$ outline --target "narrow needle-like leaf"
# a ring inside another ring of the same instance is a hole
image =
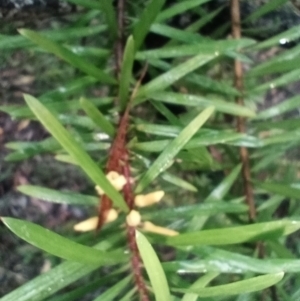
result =
[[[130,82],[132,75],[132,70],[134,59],[134,40],[132,36],[130,36],[127,41],[124,53],[122,65],[121,70],[120,78],[119,97],[120,105],[122,109],[123,110],[124,110],[128,101]]]
[[[214,111],[214,107],[209,107],[202,112],[183,129],[175,139],[170,142],[144,175],[137,186],[136,191],[138,193],[142,191],[145,188],[161,173],[167,168],[168,168],[170,164],[173,159],[184,146],[193,136],[199,129],[208,119],[212,115]]]
[[[149,31],[149,29],[154,21],[161,10],[165,2],[165,0],[152,0],[147,6],[141,15],[140,19],[138,21],[135,25],[133,31],[133,35],[135,42],[135,48],[136,50],[140,48],[144,40],[144,39]]]
[[[170,293],[166,277],[159,260],[153,248],[144,235],[137,231],[136,232],[136,237],[137,245],[148,275],[154,292],[156,301],[171,301]]]
[[[52,254],[65,259],[88,264],[115,264],[126,260],[125,254],[112,252],[108,253],[86,246],[77,243],[40,226],[33,223],[12,218],[5,217],[1,219],[6,226],[19,237],[31,244]]]
[[[115,190],[115,189],[107,179],[103,172],[85,151],[81,147],[78,143],[71,135],[49,111],[46,107],[35,98],[29,95],[24,95],[25,100],[32,111],[43,125],[71,156],[85,172],[94,182],[96,184],[100,186],[115,205],[124,211],[128,211],[128,207],[120,193]]]
[[[60,45],[48,38],[37,33],[33,31],[24,29],[20,29],[19,32],[22,35],[26,37],[39,46],[49,52],[54,54],[67,62],[71,65],[77,68],[87,74],[95,78],[103,83],[111,84],[115,84],[116,80],[112,77],[96,67],[92,64],[86,61],[82,58],[66,48]]]
[[[84,98],[81,98],[80,101],[81,106],[86,113],[92,120],[96,125],[98,125],[100,129],[111,137],[113,137],[115,133],[115,130],[113,126],[93,103]]]
[[[188,292],[192,292],[198,294],[201,298],[210,297],[222,296],[233,295],[243,294],[262,290],[275,284],[279,282],[283,277],[285,273],[281,272],[280,273],[264,275],[263,276],[259,276],[244,280],[235,282],[228,284],[205,288],[192,288],[180,290],[175,289],[177,291]]]

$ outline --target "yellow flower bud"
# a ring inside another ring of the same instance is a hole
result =
[[[170,236],[175,236],[179,234],[177,231],[163,227],[157,226],[152,223],[148,221],[147,221],[143,223],[142,229],[149,232],[156,233],[161,235]]]
[[[75,231],[82,232],[86,232],[91,231],[96,229],[98,222],[98,218],[99,217],[95,216],[81,222],[77,224],[73,227]],[[104,223],[108,223],[113,221],[117,219],[118,215],[118,213],[114,208],[110,209],[107,215],[106,219]]]
[[[127,215],[126,220],[127,224],[130,226],[134,227],[138,226],[141,222],[141,216],[139,212],[135,210],[131,210],[129,214]]]
[[[123,176],[125,175],[121,175],[114,171],[110,171],[106,176],[106,177],[112,185],[118,191],[122,190],[124,186],[127,182],[125,177]],[[103,189],[99,186],[97,185],[95,188],[98,194],[99,195],[103,195],[104,193]]]
[[[157,191],[144,195],[136,195],[134,201],[136,206],[139,207],[144,207],[149,206],[155,203],[158,203],[163,197],[165,193],[163,192],[165,191],[159,190],[161,191]]]

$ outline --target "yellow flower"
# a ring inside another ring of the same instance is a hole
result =
[[[98,218],[99,217],[95,216],[74,225],[74,230],[80,232],[85,232],[95,230],[97,227],[98,222]],[[118,215],[118,212],[114,209],[113,208],[108,211],[107,217],[104,223],[108,223],[113,221],[117,219]]]
[[[168,236],[178,235],[179,233],[171,229],[166,228],[155,225],[148,221],[142,222],[142,218],[140,214],[137,210],[131,210],[126,217],[126,222],[128,226],[133,227],[138,227],[142,230]],[[143,195],[136,195],[134,201],[135,205],[138,207],[146,207],[154,204],[160,202],[164,195],[164,191],[160,190],[154,192]],[[84,232],[94,230],[97,228],[98,221],[98,217],[92,217],[88,219],[79,223],[74,226],[74,230],[77,231]],[[126,178],[114,171],[110,171],[106,177],[115,188],[115,189],[119,191],[123,188],[126,183]],[[114,209],[110,209],[107,216],[105,223],[113,222],[118,216],[118,212]],[[101,187],[97,186],[95,187],[99,195],[105,194]]]
[[[144,195],[136,195],[134,201],[134,202],[137,207],[144,207],[149,206],[153,204],[158,203],[163,197],[165,193],[163,192],[165,191],[159,190],[161,191],[157,191]]]
[[[115,189],[118,191],[122,190],[124,186],[127,182],[125,177],[114,171],[110,171],[106,176],[106,177]],[[97,185],[95,188],[98,194],[99,195],[103,195],[104,193],[103,189],[99,186]]]

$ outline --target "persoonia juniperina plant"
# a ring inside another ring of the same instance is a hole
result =
[[[0,107],[16,118],[37,119],[52,136],[40,142],[13,142],[6,145],[15,151],[7,156],[7,160],[18,160],[46,152],[55,153],[56,159],[80,167],[97,188],[93,196],[57,191],[39,186],[23,185],[17,188],[23,193],[46,201],[98,208],[98,214],[74,225],[75,232],[95,231],[95,235],[69,239],[35,224],[9,217],[1,217],[4,224],[24,240],[66,261],[2,297],[1,301],[78,300],[100,288],[106,287],[105,291],[94,297],[93,301],[114,300],[155,300],[160,301],[179,300],[186,301],[208,298],[220,300],[289,300],[288,294],[296,300],[300,293],[299,289],[291,285],[300,281],[295,277],[283,277],[285,273],[296,273],[300,271],[299,262],[286,246],[286,236],[300,229],[295,203],[289,219],[271,220],[287,196],[293,201],[299,197],[299,187],[278,181],[289,162],[273,160],[297,144],[292,128],[297,122],[276,121],[273,128],[268,119],[292,110],[300,104],[300,97],[294,97],[258,114],[253,109],[266,90],[285,85],[297,80],[299,72],[293,63],[299,52],[298,47],[281,52],[270,61],[259,63],[252,68],[248,55],[276,45],[282,37],[290,40],[300,38],[300,29],[296,27],[262,42],[241,37],[241,26],[238,0],[232,0],[229,21],[213,32],[212,37],[222,38],[222,32],[232,26],[232,38],[215,40],[199,34],[201,28],[221,12],[220,8],[208,13],[204,0],[175,1],[170,7],[162,0],[154,0],[147,2],[118,0],[115,8],[112,1],[72,1],[85,8],[81,21],[90,24],[85,28],[71,28],[43,33],[20,28],[19,42],[0,44],[11,49],[35,45],[35,50],[42,50],[55,55],[78,71],[70,82],[37,98],[30,95],[24,96],[28,107]],[[200,17],[184,29],[175,28],[170,20],[180,15]],[[160,48],[148,50],[144,39],[150,32],[165,38]],[[248,17],[251,22],[277,7],[268,3]],[[87,37],[92,34],[100,35],[102,39],[93,39],[80,47],[72,45],[74,37]],[[90,98],[88,93],[95,85],[108,91],[106,97]],[[60,291],[77,280],[93,273],[82,286]],[[162,263],[150,243],[170,247],[160,252]],[[93,248],[78,242],[88,238],[96,243]],[[166,103],[177,105],[180,109],[177,115]],[[104,164],[97,162],[100,150],[106,159]],[[272,74],[272,82],[260,83],[265,76]],[[191,278],[190,274],[197,275],[197,280],[190,285]],[[111,266],[109,274],[99,268]],[[214,177],[217,171],[222,174],[222,178]],[[269,179],[265,184],[256,179]],[[243,65],[250,69],[245,75]],[[237,130],[231,125],[237,120]],[[168,206],[160,204],[165,200]]]

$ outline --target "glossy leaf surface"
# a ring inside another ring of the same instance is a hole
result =
[[[96,67],[92,64],[86,61],[80,57],[74,54],[68,49],[45,37],[33,31],[29,30],[22,29],[18,31],[23,35],[47,51],[54,54],[85,73],[95,78],[103,83],[112,84],[116,83],[114,78],[108,75],[101,70]]]
[[[95,196],[91,196],[79,194],[71,192],[64,192],[56,190],[38,186],[28,185],[22,185],[17,187],[17,190],[27,195],[50,202],[64,204],[82,205],[93,206],[97,206],[99,202],[99,198]]]
[[[176,138],[168,144],[164,150],[155,161],[141,179],[136,189],[136,192],[140,192],[146,187],[161,173],[167,168],[173,159],[184,146],[198,130],[207,120],[214,112],[214,107],[209,107],[202,112],[184,128]]]
[[[122,209],[122,210],[127,211],[127,205],[121,195],[117,192],[106,178],[104,174],[96,164],[86,152],[82,149],[78,143],[66,130],[59,122],[38,100],[33,97],[29,95],[25,95],[25,99],[28,105],[41,122],[45,127],[63,147],[72,157],[86,173],[94,182],[96,184],[100,186],[116,205]]]
[[[126,256],[124,254],[112,252],[108,253],[89,247],[82,245],[61,236],[51,231],[33,223],[12,218],[5,217],[1,219],[8,228],[17,235],[29,243],[52,254],[65,259],[88,264],[115,264],[126,260]]]
[[[169,289],[166,277],[158,258],[153,248],[144,235],[137,231],[136,232],[136,237],[137,245],[147,273],[149,277],[154,293],[156,301],[171,301]]]
[[[259,223],[252,225],[217,229],[186,233],[182,234],[172,237],[167,237],[167,243],[174,246],[204,245],[220,245],[235,244],[244,242],[249,241],[255,241],[260,240],[265,238],[269,238],[278,237],[283,235],[287,235],[296,231],[300,228],[300,222],[297,221],[282,220],[271,222]]]
[[[262,290],[271,286],[279,282],[283,277],[285,273],[281,272],[279,273],[259,276],[248,279],[235,282],[229,284],[221,285],[213,287],[205,288],[191,288],[181,291],[186,292],[190,292],[198,294],[201,298],[221,296],[225,296],[243,294]]]

